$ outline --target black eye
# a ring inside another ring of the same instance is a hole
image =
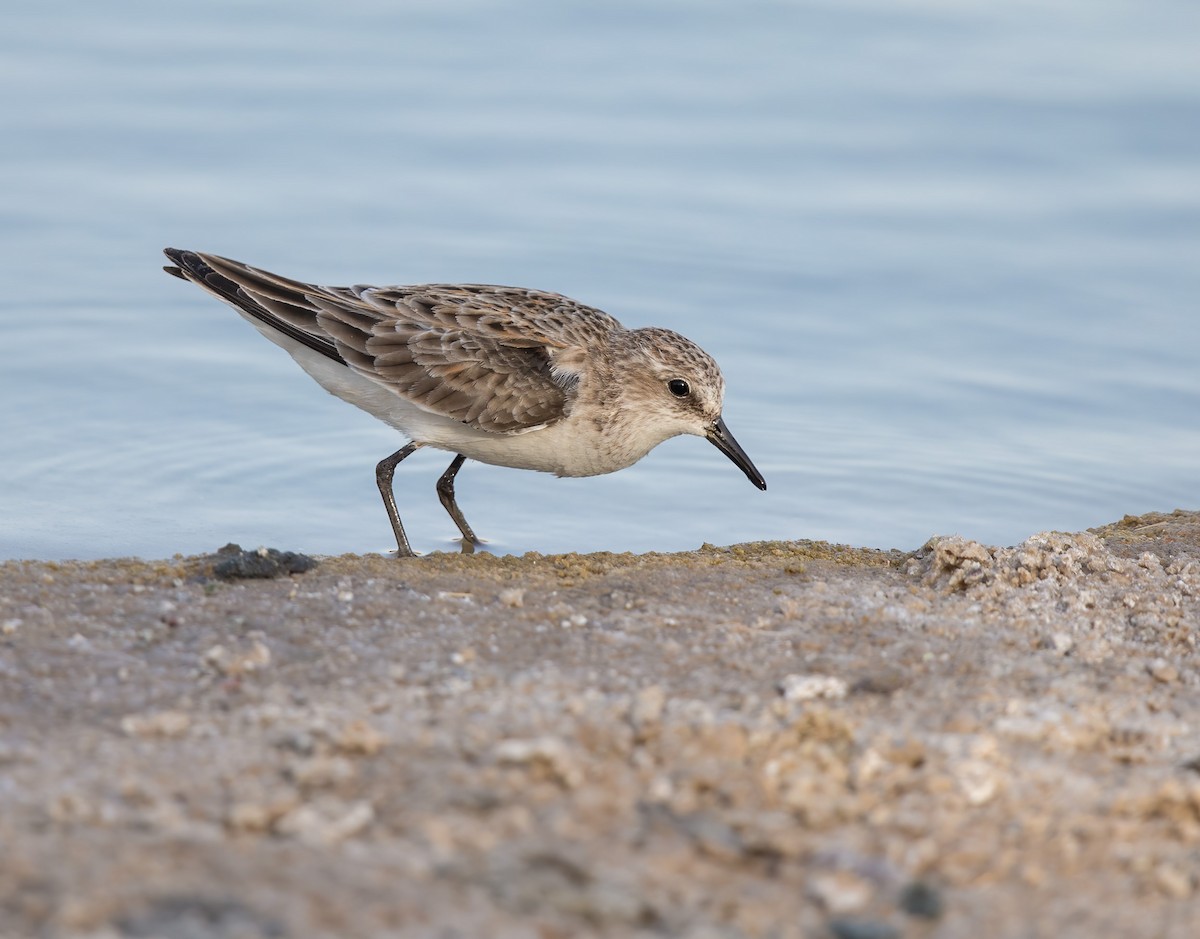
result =
[[[681,379],[673,379],[668,382],[667,386],[671,394],[677,397],[682,398],[688,396],[690,392],[690,388],[688,383]]]

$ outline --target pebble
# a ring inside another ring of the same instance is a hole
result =
[[[828,924],[830,932],[835,939],[900,939],[901,933],[898,928],[887,922],[880,920],[841,918],[830,919]]]
[[[386,738],[367,721],[359,719],[352,721],[343,727],[333,742],[342,752],[354,755],[374,756],[386,745]]]
[[[263,670],[271,664],[271,653],[269,647],[259,639],[255,639],[248,648],[242,651],[231,650],[222,644],[217,644],[207,649],[202,658],[205,665],[228,677],[239,677],[245,674]]]
[[[940,918],[944,911],[944,904],[942,894],[937,888],[925,881],[916,880],[909,883],[901,891],[899,898],[899,906],[909,915],[920,918],[932,920]]]
[[[496,761],[503,764],[532,765],[542,765],[555,780],[568,789],[577,787],[584,780],[584,774],[576,758],[561,740],[550,736],[532,739],[508,739],[497,744],[493,752]]]
[[[791,702],[799,702],[817,699],[841,699],[847,697],[848,685],[846,681],[838,677],[819,674],[788,674],[778,684],[778,690],[785,700]]]
[[[1154,869],[1154,881],[1162,893],[1173,899],[1180,900],[1190,897],[1193,891],[1192,877],[1185,871],[1174,865],[1164,861]]]
[[[500,591],[498,595],[499,601],[504,605],[511,608],[518,608],[524,606],[524,599],[526,591],[524,588],[507,588]]]
[[[812,875],[807,885],[808,893],[821,904],[826,912],[836,915],[842,915],[859,911],[865,908],[871,900],[874,892],[872,885],[853,871],[840,870]]]
[[[232,543],[226,545],[207,558],[211,563],[213,577],[226,580],[245,579],[269,579],[288,574],[304,573],[316,566],[316,560],[308,556],[294,552],[282,552],[273,548],[260,548],[254,551],[247,551]]]
[[[630,720],[639,735],[644,735],[658,725],[662,718],[667,698],[666,693],[660,685],[651,685],[639,690],[635,696],[630,709]]]
[[[126,715],[121,721],[121,729],[127,736],[176,738],[184,735],[191,726],[191,718],[187,713],[175,710]]]
[[[315,802],[304,803],[281,817],[275,824],[274,830],[282,835],[294,837],[298,840],[310,845],[325,846],[336,844],[362,833],[374,822],[375,814],[373,806],[365,800],[350,802],[334,799],[322,799]]]

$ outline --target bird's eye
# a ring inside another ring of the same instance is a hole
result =
[[[690,387],[688,383],[681,379],[674,379],[667,382],[668,388],[671,394],[679,398],[683,398],[688,396],[690,392]]]

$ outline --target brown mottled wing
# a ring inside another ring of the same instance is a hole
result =
[[[196,282],[313,348],[342,360],[346,365],[426,410],[496,433],[509,433],[558,421],[570,411],[582,352],[621,325],[612,316],[559,295],[520,288],[479,285],[452,285],[324,287],[297,282],[214,255],[178,252],[168,253]],[[202,277],[183,263],[191,257],[207,268]]]

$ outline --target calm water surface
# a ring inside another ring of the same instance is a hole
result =
[[[1200,55],[1200,6],[1186,0],[996,4],[901,0],[730,4],[722,2],[556,3],[212,2],[196,5],[13,2],[0,12],[0,241],[6,262],[0,270],[0,557],[161,556],[212,549],[229,540],[323,553],[388,549],[391,535],[373,483],[373,464],[401,443],[394,432],[327,394],[227,308],[159,271],[163,245],[211,250],[320,283],[466,281],[516,284],[561,291],[637,325],[671,326],[699,342],[721,361],[729,387],[725,418],[770,482],[761,494],[712,447],[695,437],[669,441],[628,472],[573,481],[469,463],[459,478],[460,503],[495,551],[670,550],[764,538],[812,538],[907,549],[940,532],[1011,544],[1042,528],[1081,529],[1134,512],[1196,506],[1200,443]],[[400,508],[418,551],[451,547],[454,529],[433,492],[447,457],[424,451],[397,472]]]

